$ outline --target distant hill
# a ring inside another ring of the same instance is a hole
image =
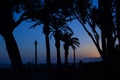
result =
[[[99,57],[87,57],[89,58],[86,58],[80,59],[84,62],[98,62],[103,60]]]

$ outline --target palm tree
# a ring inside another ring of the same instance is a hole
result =
[[[64,42],[65,56],[65,65],[68,65],[68,57],[69,51],[68,53],[69,49],[69,45],[70,46],[73,48],[74,52],[74,64],[75,62],[75,49],[77,45],[79,47],[80,42],[79,44],[78,40],[79,42],[78,38],[74,37],[72,37],[73,35],[73,33],[71,33],[65,32],[63,36],[62,37],[62,41]]]
[[[74,65],[76,62],[75,51],[76,47],[79,47],[80,43],[79,44],[79,39],[75,37],[73,38],[71,38],[70,41],[70,46],[72,47],[74,56]]]
[[[65,2],[68,3],[68,1],[61,0],[63,1],[59,0],[54,0],[56,1],[52,0],[45,0],[41,2],[45,2],[43,3],[45,4],[42,3],[42,7],[38,7],[34,9],[32,8],[28,8],[30,9],[28,13],[29,13],[29,17],[33,19],[31,20],[38,20],[41,22],[36,24],[35,24],[34,28],[37,24],[40,24],[42,22],[44,24],[43,31],[44,35],[45,34],[46,46],[46,50],[47,56],[46,54],[47,61],[46,61],[48,65],[51,64],[50,53],[50,46],[49,41],[50,27],[51,17],[56,13],[61,13],[63,15],[68,17],[70,14],[70,13],[66,11],[70,11],[68,10],[68,5],[67,7],[65,3],[64,5]],[[69,1],[69,5],[70,3],[69,7],[71,4],[72,6],[72,1]],[[58,45],[57,43],[56,46],[59,46],[59,42],[57,39],[58,43],[57,41]],[[58,55],[59,55],[59,48],[57,51]],[[37,6],[37,4],[40,4],[38,2],[34,5]],[[60,58],[57,59],[59,59],[58,62],[60,62]],[[26,2],[29,3],[29,1]],[[58,33],[57,35],[59,35]]]
[[[46,46],[46,55],[47,53],[46,58],[48,60],[46,60],[48,67],[51,63],[50,54],[50,44],[49,40],[50,28],[48,24],[44,24],[43,31],[44,35],[45,33]]]
[[[57,64],[60,65],[61,64],[60,51],[60,42],[63,32],[70,31],[72,32],[72,30],[68,27],[66,22],[70,21],[68,19],[67,21],[63,15],[58,16],[60,15],[56,15],[52,17],[51,20],[50,24],[51,28],[51,32],[53,32],[53,35],[55,39],[55,44],[57,51]]]
[[[31,26],[31,28],[34,27],[36,27],[36,25],[44,24],[43,28],[43,32],[45,36],[46,48],[46,63],[48,67],[51,63],[50,52],[50,44],[49,39],[50,29],[50,25],[49,27],[50,23],[50,20],[51,14],[49,10],[50,10],[50,8],[47,2],[46,1],[45,6],[42,6],[42,9],[33,11],[34,12],[28,12],[30,19],[31,17],[33,21],[37,21],[36,22],[33,26]]]

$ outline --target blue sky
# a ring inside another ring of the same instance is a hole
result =
[[[13,33],[18,45],[22,59],[23,62],[25,63],[30,62],[34,62],[34,41],[37,40],[38,42],[38,63],[45,63],[46,61],[46,57],[45,40],[44,42],[45,38],[45,37],[42,30],[43,26],[44,25],[38,26],[35,28],[33,28],[29,29],[30,26],[34,24],[34,22],[27,21],[23,21],[14,31]],[[89,36],[87,34],[77,20],[75,20],[71,22],[68,25],[71,27],[75,34],[74,33],[74,37],[78,37],[80,41],[80,47],[76,49],[76,59],[78,63],[82,58],[91,57],[98,57],[100,56],[97,50]],[[3,63],[10,63],[10,61],[7,53],[5,44],[4,40],[2,36],[0,36],[0,61],[1,65]],[[54,37],[50,37],[50,43],[51,53],[51,57],[52,63],[55,63],[56,61],[56,49],[54,45],[55,45],[54,41]],[[73,51],[71,47],[69,53],[69,62],[73,62]],[[63,44],[61,41],[61,54],[62,62],[64,62],[64,53]]]

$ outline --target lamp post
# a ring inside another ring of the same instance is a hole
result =
[[[37,68],[37,41],[36,39],[34,43],[35,45],[35,68]]]

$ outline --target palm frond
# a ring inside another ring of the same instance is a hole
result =
[[[62,40],[63,42],[69,46],[70,46],[74,49],[76,49],[76,47],[79,47],[80,43],[79,44],[79,39],[76,37],[72,37],[73,35],[73,33],[65,32],[62,37],[63,37]]]
[[[37,22],[31,26],[30,27],[29,29],[34,28],[39,25],[39,27],[42,23],[43,22],[39,21]]]

